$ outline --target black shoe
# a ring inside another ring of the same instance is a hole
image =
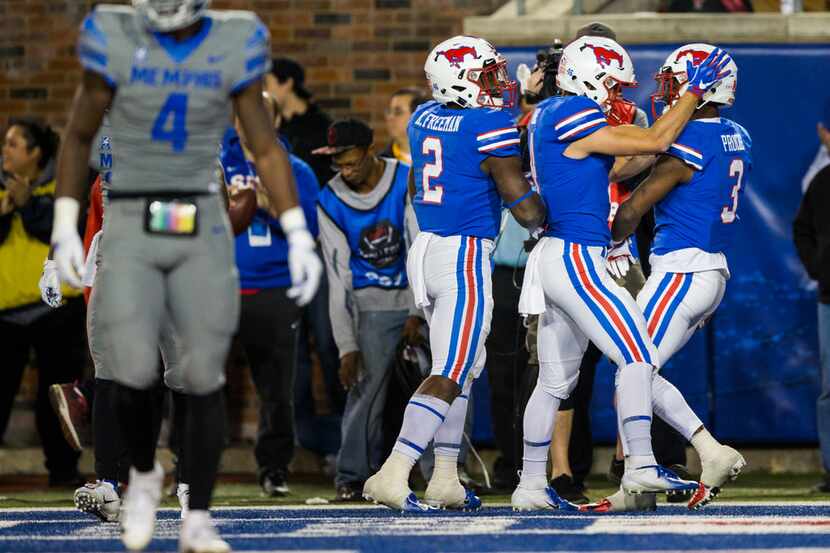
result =
[[[572,477],[566,474],[562,474],[556,478],[551,480],[549,484],[552,489],[562,498],[575,504],[586,504],[590,503],[589,498],[584,495],[580,489],[574,482]]]
[[[814,493],[830,493],[830,473],[827,474],[826,473],[822,482],[812,487],[811,490]]]
[[[621,479],[625,471],[625,466],[623,460],[618,460],[612,456],[611,463],[607,475],[608,480],[613,484],[619,486],[621,483]]]
[[[336,495],[333,502],[360,502],[364,501],[362,493],[363,487],[362,483],[357,482],[355,483],[348,483],[337,486],[336,491]]]
[[[484,484],[474,479],[468,474],[464,465],[458,464],[458,472],[459,480],[464,488],[473,491],[477,494],[481,493],[484,490],[486,490]]]
[[[260,484],[264,494],[269,497],[284,497],[291,493],[286,482],[285,473],[281,471],[276,471],[265,474]]]
[[[688,490],[684,491],[666,491],[667,496],[666,499],[668,503],[688,503],[694,491]],[[679,477],[684,480],[694,480],[684,465],[674,464],[667,467]]]

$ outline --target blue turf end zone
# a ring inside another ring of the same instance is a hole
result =
[[[486,507],[477,513],[440,512],[422,515],[404,515],[380,508],[245,508],[219,509],[213,512],[221,533],[236,551],[359,551],[385,553],[405,552],[422,553],[430,551],[453,553],[488,552],[574,551],[707,550],[733,551],[766,549],[789,550],[809,548],[830,550],[830,504],[778,505],[712,505],[699,512],[690,512],[681,507],[662,507],[655,513],[620,515],[588,515],[552,511],[537,513],[515,513],[506,507]],[[75,511],[58,509],[30,510],[0,510],[0,552],[107,552],[124,550],[118,538],[118,524],[105,524]],[[177,510],[165,510],[160,513],[155,538],[147,551],[176,551],[179,523]]]

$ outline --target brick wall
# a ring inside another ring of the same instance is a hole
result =
[[[389,94],[400,87],[425,84],[422,67],[428,50],[440,40],[461,32],[464,16],[489,14],[506,2],[499,0],[214,0],[213,7],[220,9],[253,9],[270,28],[274,55],[293,57],[307,67],[307,85],[321,106],[336,117],[349,115],[364,118],[372,123],[381,144],[387,139],[383,123],[383,111]],[[0,0],[0,129],[4,129],[9,117],[22,115],[42,117],[58,127],[65,124],[68,107],[80,74],[74,51],[77,25],[95,2],[91,0]],[[256,422],[256,399],[246,371],[237,360],[230,374],[231,394],[229,409],[233,423],[232,435],[237,439],[252,438]],[[36,441],[31,411],[36,383],[36,370],[28,369],[17,400],[15,414],[6,437],[9,442],[20,445]]]
[[[213,6],[222,9],[250,9],[255,11],[271,29],[274,55],[294,57],[307,68],[307,84],[321,105],[334,116],[352,115],[369,120],[383,142],[386,138],[383,122],[383,111],[388,94],[403,86],[424,85],[422,68],[426,53],[437,42],[461,31],[464,16],[488,14],[503,4],[506,0],[214,0]],[[4,126],[10,116],[23,114],[40,116],[59,126],[65,124],[67,108],[79,76],[79,67],[74,55],[75,29],[92,4],[93,0],[1,0],[0,5],[0,126]]]

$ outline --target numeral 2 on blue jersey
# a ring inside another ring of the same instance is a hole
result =
[[[181,93],[171,93],[168,97],[161,109],[153,125],[151,133],[152,141],[170,142],[174,152],[180,152],[184,150],[187,142],[188,134],[186,127],[186,119],[188,100],[188,95]]]
[[[426,163],[422,170],[422,187],[423,191],[422,202],[432,204],[441,204],[443,195],[443,185],[431,184],[429,180],[440,177],[443,170],[443,163],[442,144],[440,139],[435,137],[427,137],[422,144],[422,153],[425,155],[434,154],[434,161],[431,163]]]

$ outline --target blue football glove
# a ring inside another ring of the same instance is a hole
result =
[[[731,58],[728,53],[716,47],[703,62],[696,66],[693,64],[692,60],[687,60],[688,91],[697,96],[702,97],[704,93],[727,76],[731,74],[731,70],[723,70],[731,62]]]

